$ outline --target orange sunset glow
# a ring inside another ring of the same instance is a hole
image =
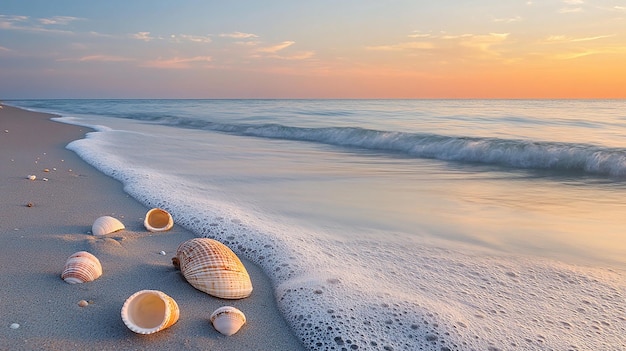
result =
[[[77,7],[73,2],[39,2],[6,1],[0,11],[0,82],[0,98],[77,97],[81,98],[118,97],[225,98],[626,98],[626,8],[622,1],[594,1],[572,0],[498,2],[482,0],[470,3],[450,2],[426,4],[414,1],[366,1],[297,3],[282,1],[228,5],[212,1],[154,5],[148,1],[124,2]]]

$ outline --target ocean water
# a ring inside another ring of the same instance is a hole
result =
[[[312,350],[626,350],[626,100],[13,100],[6,103],[34,110],[59,113],[58,121],[95,128],[83,139],[71,142],[67,147],[107,174],[122,181],[128,193],[147,206],[160,206],[171,212],[176,222],[199,235],[219,239],[241,255],[261,265],[273,282],[280,309],[296,335]]]

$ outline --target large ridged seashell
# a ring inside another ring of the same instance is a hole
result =
[[[141,334],[151,334],[167,328],[171,326],[177,322],[179,318],[179,307],[175,300],[163,292],[156,290],[141,290],[130,296],[125,302],[121,310],[121,317],[126,326],[133,332]]]
[[[166,211],[162,209],[158,208],[151,208],[147,213],[144,220],[144,225],[146,229],[152,232],[159,232],[166,231],[172,228],[174,224],[172,216]]]
[[[97,218],[94,222],[92,226],[92,235],[104,235],[112,233],[121,230],[126,229],[123,223],[117,219],[113,217],[109,216],[104,216]]]
[[[90,282],[98,278],[102,275],[102,267],[100,261],[95,256],[88,252],[84,251],[80,251],[71,255],[67,260],[63,271],[61,277],[63,280],[71,284]]]
[[[242,311],[234,307],[230,306],[223,306],[214,311],[210,317],[210,319],[215,329],[219,332],[227,336],[230,336],[236,333],[246,322],[246,318]]]
[[[240,260],[232,250],[220,242],[209,238],[194,238],[180,244],[173,262],[181,271],[186,280],[197,289],[217,297],[227,299],[238,299],[248,297],[253,290],[250,278],[246,269]]]

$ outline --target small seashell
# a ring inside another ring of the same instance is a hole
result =
[[[11,329],[18,329],[20,328],[20,324],[16,323],[12,323],[10,326]]]
[[[197,289],[217,297],[227,299],[238,299],[247,297],[252,293],[253,287],[248,272],[240,260],[232,250],[220,242],[209,238],[194,238],[180,244],[177,249],[176,256],[173,260],[173,264],[179,268],[187,281]]]
[[[113,217],[109,216],[104,216],[97,218],[94,222],[92,226],[92,235],[104,235],[112,233],[121,230],[126,229],[123,223],[117,219]]]
[[[43,172],[49,172],[51,171],[47,168],[43,169]]]
[[[172,228],[174,223],[171,215],[166,211],[162,209],[158,208],[151,208],[147,213],[145,217],[144,225],[148,231],[155,232],[161,232],[166,231]]]
[[[80,251],[71,255],[66,262],[64,269],[61,275],[61,278],[68,283],[72,284],[90,282],[100,277],[103,273],[101,264],[97,258],[89,252],[84,251]]]
[[[234,307],[230,306],[223,306],[214,311],[211,315],[210,319],[215,329],[219,332],[227,336],[230,336],[236,333],[246,322],[246,318],[242,311]]]
[[[31,202],[29,202],[25,205],[28,207],[32,207],[35,205]]]
[[[47,181],[50,179],[43,177],[45,178],[42,178],[43,181]]]
[[[151,334],[167,328],[176,323],[179,317],[179,308],[175,300],[163,292],[156,290],[141,290],[130,296],[125,302],[121,311],[121,317],[126,326],[135,333],[144,334]]]
[[[81,300],[78,302],[78,306],[81,307],[85,307],[89,305],[89,303],[85,300]]]
[[[36,175],[28,175],[28,176],[27,178],[32,181],[36,180]]]
[[[160,251],[160,253],[158,254],[162,255],[166,255],[166,252],[164,251]]]

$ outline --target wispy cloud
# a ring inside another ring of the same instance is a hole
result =
[[[516,17],[504,18],[499,18],[493,19],[493,22],[506,23],[510,23],[523,21],[521,16],[514,16]]]
[[[287,55],[272,55],[269,57],[284,60],[305,60],[311,58],[315,55],[315,51],[301,51],[303,52],[298,52],[293,54]]]
[[[169,69],[186,69],[194,67],[195,64],[202,63],[208,63],[212,61],[212,58],[209,56],[197,56],[188,58],[175,57],[170,59],[166,59],[160,58],[142,63],[141,66],[150,68]]]
[[[120,62],[124,62],[135,61],[135,59],[120,56],[108,55],[87,55],[89,56],[84,56],[76,58],[65,58],[59,59],[56,61],[65,62]]]
[[[562,14],[575,13],[583,12],[583,8],[580,6],[585,3],[584,0],[562,0],[562,2],[567,6],[558,10],[560,11],[557,11]]]
[[[238,32],[234,32],[230,33],[223,33],[218,35],[221,37],[225,37],[229,38],[242,39],[254,38],[258,38],[258,35],[250,33]]]
[[[4,15],[3,15],[0,14],[0,28],[6,28],[10,27],[15,23],[28,21],[29,17],[27,16]]]
[[[367,50],[378,51],[396,51],[415,50],[432,49],[435,47],[434,43],[426,41],[413,41],[411,42],[406,42],[388,45],[370,46],[365,47]]]
[[[47,18],[41,18],[37,21],[44,25],[67,25],[72,22],[76,21],[83,20],[82,18],[67,16],[53,16],[55,17]]]
[[[0,15],[0,29],[6,30],[21,31],[45,33],[49,33],[69,35],[73,35],[74,32],[66,30],[62,30],[54,28],[47,28],[43,25],[51,23],[44,23],[50,20],[42,19],[34,20],[30,17],[26,16]]]
[[[262,53],[275,53],[280,51],[296,43],[293,41],[284,41],[282,43],[270,46],[258,48],[256,51]]]
[[[593,50],[585,50],[583,51],[582,51],[567,53],[558,54],[553,56],[553,59],[560,60],[571,60],[602,53],[601,51]]]
[[[562,14],[574,13],[578,13],[583,11],[584,10],[580,7],[564,7],[566,8],[561,8],[558,12]]]
[[[135,39],[144,41],[148,42],[154,40],[155,38],[150,35],[150,32],[144,31],[133,34],[131,34],[131,37]]]
[[[426,40],[404,42],[392,44],[372,46],[365,47],[366,50],[375,51],[434,51],[442,52],[445,51],[457,51],[463,48],[467,48],[463,51],[467,52],[468,48],[473,50],[474,54],[480,52],[482,56],[486,54],[495,55],[498,53],[493,52],[491,47],[505,41],[508,37],[510,33],[492,33],[481,35],[471,34],[451,35],[443,33],[439,35],[411,34],[410,37],[419,37]]]
[[[287,52],[283,51],[296,43],[293,41],[284,41],[278,44],[267,46],[258,47],[254,49],[251,58],[270,58],[284,60],[305,60],[315,56],[315,51],[297,51],[287,50]],[[259,43],[255,42],[255,48]]]
[[[190,35],[184,34],[181,34],[177,35],[172,35],[171,38],[176,41],[178,42],[187,41],[197,43],[211,43],[212,41],[211,37],[207,35],[207,36]]]
[[[414,31],[414,32],[408,35],[407,36],[407,37],[412,38],[426,38],[431,37],[431,34],[429,33],[422,33],[419,31]]]
[[[615,37],[615,33],[610,35],[604,35],[589,37],[585,37],[575,38],[562,35],[556,35],[550,36],[544,40],[548,43],[561,42],[584,42],[591,41],[608,38]]]
[[[179,43],[185,42],[204,43],[212,43],[211,35],[202,36],[198,35],[180,34],[173,34],[165,37],[161,36],[152,36],[151,32],[145,31],[144,31],[128,35],[131,38],[147,42],[158,40],[162,40],[174,42]]]

